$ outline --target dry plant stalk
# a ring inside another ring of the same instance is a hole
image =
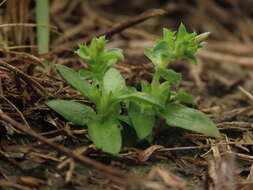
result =
[[[29,8],[29,4],[30,0],[18,0],[20,1],[14,0],[8,0],[6,3],[6,8],[5,19],[4,23],[28,23],[29,19],[29,12],[30,14]],[[10,39],[13,41],[8,42],[8,44],[19,45],[24,45],[26,41],[30,38],[29,31],[27,30],[31,30],[29,28],[22,26],[13,26],[15,27],[8,28],[5,34],[6,35],[8,40]]]
[[[210,160],[209,165],[208,173],[210,180],[211,178],[212,183],[209,183],[209,190],[236,190],[236,186],[235,169],[235,160],[234,162],[235,157],[233,154],[229,153],[227,154],[226,154],[222,157],[218,157],[212,160]]]

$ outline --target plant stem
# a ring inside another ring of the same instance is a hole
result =
[[[49,49],[49,4],[48,0],[36,0],[36,21],[38,25],[37,28],[37,41],[38,47],[39,45],[38,52],[39,54],[48,53]],[[43,25],[45,26],[40,26]]]
[[[156,71],[153,76],[153,78],[151,84],[152,91],[156,89],[155,88],[160,84],[160,76],[157,71]]]
[[[102,117],[103,116],[106,110],[107,104],[107,97],[105,93],[104,88],[103,82],[102,80],[98,80],[98,86],[100,93],[100,101],[99,99],[97,106],[96,104],[98,115],[99,113]]]

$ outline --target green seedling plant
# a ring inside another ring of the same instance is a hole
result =
[[[139,92],[136,88],[127,86],[125,80],[117,69],[112,66],[119,60],[123,61],[124,57],[121,50],[116,47],[105,51],[106,40],[104,36],[98,38],[94,38],[89,46],[81,44],[76,52],[88,65],[89,70],[80,70],[77,72],[70,68],[59,64],[56,67],[61,76],[73,87],[94,104],[94,106],[89,106],[78,102],[63,100],[50,100],[46,102],[48,106],[72,123],[88,127],[88,134],[90,138],[96,146],[106,152],[113,154],[120,152],[122,145],[122,140],[125,135],[126,128],[133,131],[138,140],[149,139],[152,137],[153,131],[158,119],[165,119],[167,127],[178,127],[190,130],[214,137],[219,137],[219,131],[213,122],[203,113],[199,111],[185,106],[179,103],[194,104],[193,98],[188,94],[183,92],[178,93],[170,88],[173,87],[179,87],[181,80],[181,74],[174,71],[168,68],[171,62],[183,58],[189,59],[191,62],[196,63],[195,53],[203,46],[203,41],[208,35],[208,33],[198,35],[195,33],[188,33],[182,23],[176,33],[164,28],[163,39],[156,41],[153,47],[145,49],[144,53],[151,61],[154,65],[155,70],[151,83],[144,81],[141,82],[141,89]]]

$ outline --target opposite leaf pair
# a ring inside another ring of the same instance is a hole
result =
[[[140,91],[133,87],[126,86],[124,79],[118,71],[111,67],[119,60],[123,60],[122,51],[116,48],[108,50],[104,50],[106,41],[104,37],[94,38],[89,46],[84,45],[80,45],[76,53],[85,60],[89,68],[89,71],[81,70],[77,72],[69,68],[62,65],[56,65],[57,69],[65,80],[82,94],[86,98],[90,100],[95,106],[95,110],[89,106],[76,102],[61,100],[51,100],[46,102],[47,105],[68,120],[76,124],[88,126],[88,134],[96,146],[109,153],[117,153],[121,150],[122,144],[122,136],[125,136],[124,131],[127,129],[135,133],[139,140],[150,137],[155,126],[157,119],[164,118],[168,127],[173,126],[179,127],[198,132],[211,136],[219,136],[218,130],[212,121],[204,114],[198,111],[174,102],[181,102],[189,104],[193,104],[194,102],[192,97],[186,93],[178,93],[170,89],[173,86],[178,87],[181,80],[181,74],[167,68],[170,62],[180,58],[186,58],[195,62],[195,54],[201,45],[204,35],[200,35],[187,33],[185,28],[181,23],[178,33],[165,29],[163,39],[156,42],[153,48],[145,49],[144,53],[154,64],[155,71],[151,84],[146,81],[142,81],[142,87]],[[122,104],[126,110],[122,114]],[[165,82],[160,82],[161,77]],[[92,81],[90,84],[87,79]]]

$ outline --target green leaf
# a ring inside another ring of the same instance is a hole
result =
[[[112,48],[106,51],[105,52],[103,56],[103,60],[106,61],[111,60],[109,59],[114,59],[123,61],[124,60],[124,56],[121,49],[117,48]]]
[[[106,41],[105,36],[101,36],[97,38],[96,37],[92,39],[92,40],[89,47],[88,46],[90,54],[90,55],[93,60],[96,60],[100,56],[104,49]]]
[[[161,64],[161,61],[154,52],[153,49],[149,48],[145,48],[144,51],[145,56],[149,58],[151,62],[155,65],[157,65]]]
[[[168,42],[164,40],[157,40],[153,48],[148,48],[144,49],[144,53],[152,62],[156,67],[160,67],[165,68],[167,67],[167,65],[171,59],[171,56],[170,51],[172,47],[173,46],[170,46]]]
[[[187,35],[188,34],[186,29],[183,23],[181,23],[178,30],[177,35],[177,39],[181,39]]]
[[[129,117],[130,116],[124,115],[119,115],[117,118],[118,120],[125,123],[130,126],[132,125],[131,121]]]
[[[87,46],[83,44],[80,44],[78,45],[79,49],[74,52],[79,55],[82,59],[86,60],[86,61],[90,59],[90,52]]]
[[[168,43],[169,42],[167,42],[164,40],[157,40],[153,49],[154,53],[157,54],[164,54],[164,55],[168,54],[168,51],[170,47]]]
[[[164,81],[166,82],[161,83],[156,89],[152,91],[152,95],[159,99],[162,105],[164,106],[169,99],[170,97],[170,83],[168,81]]]
[[[188,33],[186,30],[185,26],[182,24],[181,24],[178,30],[176,38],[174,45],[173,58],[174,60],[182,58],[185,58],[189,60],[193,63],[196,64],[196,59],[195,55],[198,50],[198,49],[202,47],[201,44],[200,40],[207,37],[207,34],[202,35],[198,35],[194,32],[192,33]]]
[[[96,46],[94,48],[96,49],[98,53],[103,51],[106,43],[107,41],[105,36],[104,35],[97,38],[94,38],[95,43],[96,42],[94,46]]]
[[[99,64],[100,64],[101,60],[100,61],[102,54],[103,56],[104,48],[106,41],[105,36],[102,36],[98,38],[93,38],[89,46],[88,46],[84,44],[79,44],[79,48],[74,52],[76,53],[87,62],[88,65],[91,69],[97,66],[93,66]]]
[[[93,81],[90,86],[89,97],[88,97],[90,101],[92,101],[97,107],[98,103],[99,102],[100,102],[101,97],[101,93],[99,88],[98,87],[98,86],[97,82]]]
[[[122,141],[121,134],[121,130],[120,130],[118,121],[116,120],[110,119],[112,120],[106,120],[103,122],[101,122],[97,120],[93,120],[88,123],[88,133],[91,139],[96,146],[100,148],[107,153],[116,154],[121,150]]]
[[[55,66],[60,73],[63,78],[73,87],[80,92],[83,96],[88,97],[89,97],[90,85],[85,79],[80,76],[78,72],[76,72],[72,69],[63,65],[59,64],[55,65]]]
[[[103,80],[104,89],[107,94],[113,93],[111,94],[114,95],[114,96],[120,94],[120,92],[122,92],[123,88],[124,90],[126,86],[125,84],[125,80],[121,75],[119,71],[113,68],[110,68],[105,74]]]
[[[118,95],[118,99],[119,101],[124,100],[128,100],[133,101],[140,102],[150,105],[160,108],[162,108],[162,106],[159,100],[152,96],[146,93],[140,92],[133,92],[135,93],[126,94],[119,96]]]
[[[91,76],[99,81],[103,79],[104,75],[111,67],[111,66],[117,62],[117,60],[124,60],[124,57],[122,53],[122,50],[117,48],[113,48],[108,50],[104,50],[106,42],[105,36],[102,36],[98,38],[93,38],[89,46],[85,45],[79,45],[79,49],[76,52],[79,56],[85,60],[90,70],[91,71],[89,76]],[[87,77],[87,73],[82,72],[83,75],[84,73]]]
[[[141,90],[142,92],[150,94],[151,92],[151,86],[147,81],[143,80],[141,80]]]
[[[172,32],[172,31],[165,28],[163,30],[163,40],[165,40],[168,44],[172,46],[174,42],[175,38],[175,32]]]
[[[188,33],[184,25],[181,23],[176,34],[170,30],[166,29],[163,30],[163,39],[161,40],[157,40],[153,46],[152,48],[147,48],[144,50],[144,54],[150,59],[155,66],[155,67],[162,68],[167,68],[168,64],[172,61],[183,58],[189,59],[192,63],[196,64],[196,59],[195,55],[198,50],[198,49],[202,47],[202,40],[206,39],[210,33],[206,33],[198,35],[194,32],[192,33]]]
[[[80,78],[87,80],[87,79],[92,78],[94,74],[92,72],[84,70],[85,69],[81,69],[80,68],[79,73]]]
[[[138,141],[138,138],[135,129],[131,126],[133,126],[130,119],[128,115],[122,115],[118,116],[118,121],[119,119],[122,129],[121,133],[122,135],[122,146],[125,147],[131,147],[135,146]]]
[[[50,100],[44,103],[46,104],[46,105],[55,111],[62,116],[67,120],[75,124],[81,125],[85,125],[90,121],[91,117],[95,114],[94,110],[90,107],[86,105],[81,103],[64,100]]]
[[[187,55],[186,53],[185,58],[189,60],[192,64],[197,65],[197,59],[195,55],[193,54],[189,54]]]
[[[197,110],[189,108],[185,106],[178,104],[168,104],[163,114],[161,115],[166,119],[166,123],[170,126],[173,126],[182,128],[190,130],[201,133],[208,136],[217,137],[220,135],[218,130],[214,123],[203,113]]]
[[[160,76],[166,80],[172,85],[174,85],[178,87],[180,83],[182,78],[181,73],[178,73],[170,69],[157,68],[157,71]]]
[[[155,113],[151,106],[147,106],[142,104],[138,104],[133,102],[131,102],[129,107],[128,112],[129,115],[131,120],[139,139],[141,140],[145,138],[151,134],[153,130],[153,128],[155,124]]]
[[[186,103],[194,105],[195,103],[195,102],[192,96],[187,93],[183,92],[181,92],[177,94],[176,95],[174,98],[174,99],[183,103]]]

